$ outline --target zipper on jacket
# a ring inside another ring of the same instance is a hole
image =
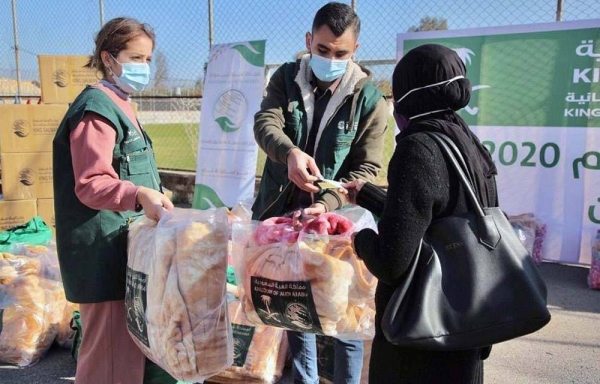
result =
[[[259,217],[258,220],[261,222],[266,212],[280,199],[283,194],[283,191],[285,191],[291,183],[291,181],[288,181],[288,182],[275,200],[267,207]]]

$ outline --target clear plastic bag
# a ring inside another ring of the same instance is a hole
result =
[[[228,318],[226,295],[227,246],[229,231],[226,208],[201,210],[177,208],[164,214],[158,223],[144,217],[131,224],[129,234],[126,300],[128,330],[134,341],[145,355],[178,380],[189,382],[202,382],[206,378],[224,370],[233,363],[232,344],[232,333]]]
[[[71,327],[70,324],[74,311],[79,309],[79,305],[67,301],[64,292],[55,242],[51,241],[44,245],[34,245],[19,243],[13,244],[11,248],[12,253],[25,256],[40,263],[40,268],[39,275],[46,279],[57,282],[56,289],[51,293],[54,307],[51,320],[53,325],[57,327],[57,332],[56,343],[60,346],[66,348],[71,348],[75,332]]]
[[[351,241],[351,234],[366,227],[375,228],[375,222],[370,212],[358,207],[351,209],[324,214],[315,219],[304,220],[286,217],[276,217],[263,222],[233,223],[233,254],[242,306],[248,320],[254,324],[263,324],[296,331],[314,333],[346,339],[371,339],[374,335],[374,312],[372,305],[377,281],[353,251]]]
[[[510,222],[529,252],[534,261],[538,267],[541,263],[543,258],[542,250],[543,252],[543,245],[546,234],[546,225],[537,219],[533,213],[526,213],[523,214],[508,216]],[[533,244],[532,241],[532,231],[533,233]]]
[[[58,324],[58,329],[57,333],[56,342],[60,347],[71,349],[76,335],[76,331],[71,327],[71,323],[73,318],[73,314],[75,311],[79,311],[79,304],[68,302],[65,298],[65,303],[62,311],[62,315]]]
[[[1,323],[0,342],[0,361],[21,366],[26,366],[37,362],[47,351],[55,339],[58,329],[58,325],[62,307],[66,300],[61,282],[45,278],[40,273],[43,269],[40,260],[26,256],[7,253],[0,253],[0,319]]]
[[[239,300],[232,300],[229,304],[229,313],[233,329],[234,341],[234,363],[226,370],[210,378],[209,382],[224,383],[261,383],[268,384],[277,382],[282,376],[287,350],[287,337],[285,337],[285,331],[279,328],[251,324],[246,319]]]

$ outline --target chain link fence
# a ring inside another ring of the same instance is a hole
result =
[[[21,102],[36,102],[40,96],[37,55],[91,54],[94,46],[93,38],[103,22],[119,16],[129,16],[150,24],[156,29],[157,41],[153,63],[154,78],[148,90],[133,98],[138,105],[139,119],[149,131],[155,143],[159,168],[195,171],[204,72],[210,45],[251,40],[266,40],[266,76],[284,62],[294,60],[297,54],[305,49],[305,33],[310,31],[314,14],[326,1],[309,0],[301,1],[263,0],[259,2],[232,0],[176,0],[168,2],[154,2],[146,0],[84,0],[76,1],[8,0],[0,3],[0,102],[12,103],[18,95]],[[389,82],[396,58],[396,35],[413,29],[445,28],[449,30],[600,18],[600,2],[596,0],[462,1],[451,2],[435,0],[393,2],[378,0],[355,0],[346,2],[355,8],[362,23],[356,60],[372,70],[374,80],[386,95],[390,94]],[[392,120],[386,142],[386,168],[395,141]],[[257,167],[259,176],[265,157],[261,155]],[[378,181],[384,184],[386,176],[384,172]]]

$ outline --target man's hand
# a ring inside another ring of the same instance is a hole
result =
[[[298,148],[294,148],[287,154],[288,177],[294,184],[304,191],[312,193],[316,193],[320,191],[320,189],[312,183],[318,180],[321,176],[320,172],[313,158]]]
[[[145,212],[145,215],[152,220],[159,221],[162,215],[165,210],[172,210],[174,207],[173,203],[163,194],[161,192],[145,187],[140,187],[137,196],[137,201]]]
[[[315,203],[313,204],[307,208],[305,208],[302,212],[303,215],[307,215],[318,216],[323,213],[326,213],[326,208],[324,204],[320,203]]]

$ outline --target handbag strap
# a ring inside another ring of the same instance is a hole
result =
[[[456,145],[446,134],[440,133],[435,132],[436,135],[445,142],[450,149],[454,155],[454,157],[457,161],[467,178],[470,184],[472,189],[475,192],[475,196],[480,196],[477,186],[474,181],[475,179],[468,167],[460,149]]]
[[[470,201],[475,209],[480,224],[478,227],[478,236],[481,243],[491,249],[494,249],[498,244],[501,238],[499,230],[494,221],[494,217],[486,214],[474,191],[473,186],[467,175],[468,169],[461,153],[457,146],[446,135],[436,132],[426,132],[432,139],[438,143],[441,149],[456,171],[460,180],[466,191],[467,197]]]
[[[442,151],[458,174],[459,179],[465,188],[467,196],[480,216],[485,216],[482,206],[477,197],[474,191],[471,177],[467,175],[468,170],[463,157],[458,148],[446,135],[436,132],[425,132],[438,143]]]

